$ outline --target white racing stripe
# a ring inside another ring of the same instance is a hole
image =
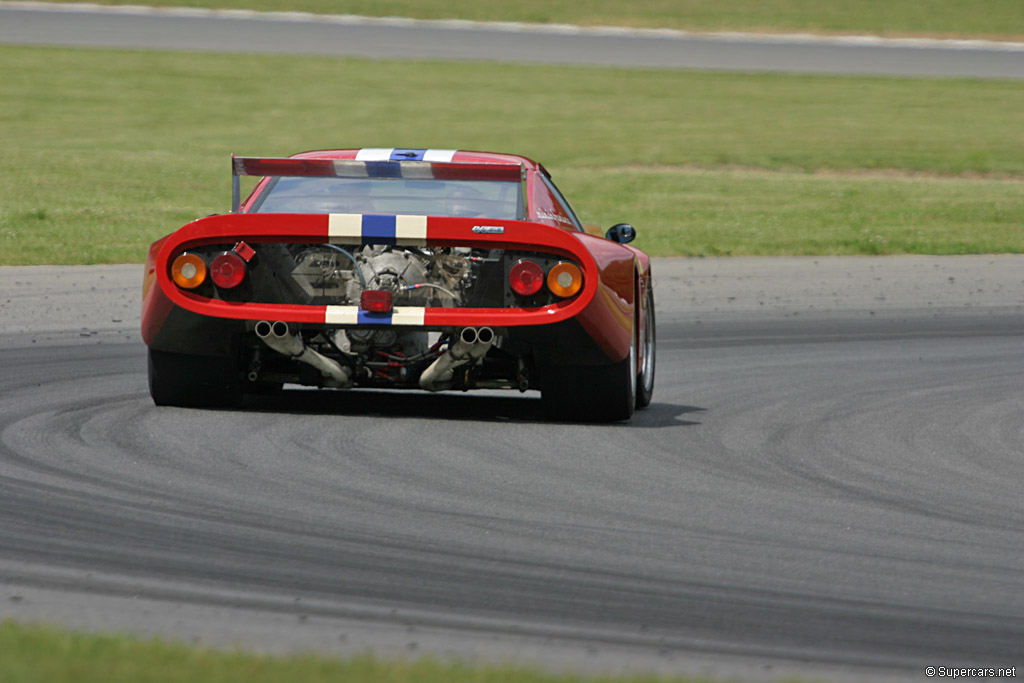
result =
[[[411,244],[422,245],[426,243],[427,235],[427,216],[401,215],[396,217],[396,224],[395,235],[397,244]]]
[[[368,324],[385,325],[420,326],[425,325],[425,307],[394,307],[390,314],[369,314],[363,313],[364,319],[362,323]],[[334,306],[330,305],[326,307],[324,324],[335,325],[360,325],[360,310],[358,306]],[[374,319],[370,322],[364,318],[369,315],[373,315]]]
[[[365,148],[357,151],[355,159],[359,161],[377,162],[382,161],[416,161],[450,163],[458,150],[446,149],[421,149],[389,148]]]
[[[408,161],[401,164],[401,177],[408,179],[434,179],[434,172],[431,164],[423,161]]]
[[[358,314],[359,308],[356,306],[335,306],[329,305],[326,307],[325,324],[334,324],[353,325],[358,323]]]
[[[395,148],[367,148],[365,149],[361,149],[356,153],[356,161],[388,161]]]
[[[419,307],[397,307],[392,310],[391,325],[403,325],[420,326],[424,325],[425,317],[425,308]]]
[[[396,244],[411,245],[424,245],[427,239],[427,217],[419,215],[397,215],[329,214],[328,223],[328,242],[333,243],[344,243],[381,242],[388,243],[393,239]]]
[[[360,242],[362,238],[362,214],[329,214],[328,236],[330,242]]]
[[[429,149],[424,153],[423,160],[427,162],[451,162],[457,150],[439,150]]]

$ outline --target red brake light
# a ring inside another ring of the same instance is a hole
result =
[[[234,252],[223,252],[214,258],[210,266],[210,277],[218,287],[228,289],[236,287],[244,281],[246,274],[246,265],[244,260]]]
[[[387,313],[392,311],[392,292],[388,290],[362,290],[360,297],[360,307],[367,312],[380,313]]]
[[[529,296],[538,293],[544,284],[544,274],[540,266],[533,261],[522,259],[514,264],[509,272],[509,284],[514,292],[523,296]]]

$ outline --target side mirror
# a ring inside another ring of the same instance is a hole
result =
[[[636,230],[632,225],[625,223],[620,223],[609,228],[605,235],[607,239],[621,244],[625,244],[634,240],[636,236]]]

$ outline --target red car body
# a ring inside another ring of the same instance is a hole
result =
[[[558,418],[617,420],[650,403],[654,371],[654,317],[651,267],[647,255],[625,243],[635,234],[631,226],[619,224],[602,236],[580,222],[542,165],[521,156],[448,150],[352,149],[307,152],[283,159],[233,157],[234,211],[196,220],[150,245],[144,283],[142,333],[149,350],[150,389],[156,403],[188,406],[233,403],[244,393],[275,389],[288,382],[327,387],[421,388],[430,390],[488,388],[540,389],[548,414]],[[242,175],[260,178],[244,202],[239,190]]]

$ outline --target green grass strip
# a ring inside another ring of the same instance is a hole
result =
[[[842,255],[1020,253],[1024,248],[1024,230],[1021,218],[1024,207],[1024,183],[1017,181],[989,181],[891,176],[706,171],[683,169],[635,169],[628,172],[601,169],[573,171],[563,184],[565,192],[589,197],[590,219],[605,226],[627,218],[639,226],[642,248],[661,256]],[[668,207],[674,207],[675,218],[668,214]]]
[[[585,221],[606,226],[624,219],[638,226],[638,245],[656,254],[897,253],[1024,252],[1024,231],[1017,226],[1024,211],[1024,84],[1005,81],[736,74],[597,68],[0,46],[0,264],[53,264],[141,262],[148,243],[192,219],[230,208],[230,153],[271,156],[329,147],[431,147],[508,151],[533,157],[549,168]]]
[[[522,667],[491,665],[469,665],[426,657],[407,660],[384,659],[367,654],[341,659],[318,655],[269,656],[239,651],[219,651],[156,639],[145,639],[123,635],[100,635],[5,621],[0,626],[0,679],[6,683],[206,683],[280,683],[287,680],[309,683],[698,683],[695,679],[653,677],[645,675],[614,677],[548,673]]]
[[[818,0],[632,0],[595,0],[554,3],[546,0],[326,0],[148,0],[144,4],[159,6],[177,6],[274,11],[302,11],[323,14],[355,14],[371,16],[397,16],[427,19],[459,19],[666,28],[711,31],[733,30],[778,32],[861,33],[880,35],[924,35],[1011,38],[1024,36],[1024,17],[1019,0],[987,0],[981,5],[961,0],[852,0],[825,2]],[[137,4],[132,0],[100,0],[112,4]]]

